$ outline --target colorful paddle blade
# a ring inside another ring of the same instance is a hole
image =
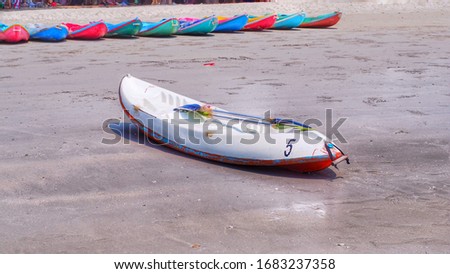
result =
[[[199,111],[201,108],[202,107],[198,104],[186,104],[188,105],[184,105],[174,109],[174,111]]]

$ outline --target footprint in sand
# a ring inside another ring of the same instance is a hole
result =
[[[284,86],[287,84],[281,83],[264,83],[261,85],[266,85],[276,87]]]
[[[361,56],[354,56],[353,58],[358,61],[364,62],[373,61],[373,60],[367,57]]]
[[[335,99],[331,96],[317,96],[318,101],[325,102],[342,102],[342,100],[340,99]]]
[[[80,67],[76,67],[72,69],[74,71],[86,69],[86,67],[82,66],[78,66]]]
[[[254,60],[253,58],[245,56],[233,57],[223,57],[221,56],[216,59],[221,60],[226,60],[241,61],[250,60]]]
[[[402,99],[410,98],[417,97],[417,95],[400,95],[402,96],[398,96],[397,98]]]
[[[404,53],[399,53],[398,56],[403,57],[413,58],[417,58],[425,56],[429,54],[428,52],[406,52]]]
[[[380,97],[370,97],[368,98],[366,99],[368,100],[363,100],[364,103],[369,105],[372,106],[377,106],[377,104],[386,102],[388,101]]]
[[[174,84],[178,82],[174,80],[155,79],[151,79],[157,81],[159,83],[161,83]]]
[[[243,88],[241,87],[231,87],[229,88],[220,88],[218,89],[229,90],[240,90]]]
[[[283,66],[288,66],[286,67],[300,65],[304,65],[304,63],[300,61],[293,61],[285,63],[284,62]]]
[[[422,116],[427,115],[427,114],[417,110],[406,110],[412,114]]]

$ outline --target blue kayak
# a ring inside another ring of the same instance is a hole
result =
[[[30,40],[38,40],[48,42],[57,42],[65,40],[68,35],[68,28],[63,25],[59,25],[47,27],[39,24],[33,24],[35,25],[31,25],[27,26],[27,29],[30,35]]]
[[[248,15],[244,14],[243,15],[239,15],[232,17],[223,17],[219,16],[218,19],[218,25],[215,29],[214,32],[230,32],[239,31],[243,29],[243,27],[247,24],[248,20]]]
[[[277,19],[275,23],[271,28],[272,29],[290,29],[294,28],[299,27],[301,23],[302,23],[306,16],[306,14],[304,13],[296,13],[292,14],[278,14]]]

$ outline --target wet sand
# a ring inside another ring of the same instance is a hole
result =
[[[450,96],[450,38],[448,10],[394,14],[344,14],[342,22],[332,29],[252,32],[195,37],[120,39],[97,41],[71,41],[55,44],[33,42],[19,45],[0,45],[3,53],[0,68],[0,151],[0,252],[5,253],[450,253],[450,203],[449,138]],[[333,109],[333,122],[342,117],[348,118],[339,129],[348,142],[340,147],[350,154],[352,164],[311,174],[302,174],[279,169],[240,167],[199,160],[160,146],[138,142],[139,135],[134,127],[119,128],[126,137],[114,145],[102,144],[102,138],[112,139],[118,136],[102,129],[109,119],[117,119],[128,126],[119,104],[117,90],[120,79],[127,73],[174,91],[230,110],[258,114],[270,109],[275,115],[290,117],[303,121],[309,118],[325,119],[325,109]],[[212,61],[216,66],[203,66]]]

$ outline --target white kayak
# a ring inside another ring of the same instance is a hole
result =
[[[278,166],[303,172],[307,172],[321,170],[348,159],[340,149],[322,134],[306,126],[294,121],[279,119],[269,119],[230,112],[175,93],[131,76],[127,75],[122,79],[119,89],[120,101],[124,112],[139,129],[152,140],[166,145],[181,152],[211,160],[234,164],[260,166]]]

